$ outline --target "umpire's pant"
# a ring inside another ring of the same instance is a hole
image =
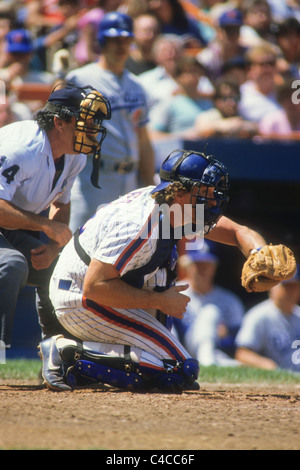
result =
[[[47,338],[56,334],[63,333],[62,328],[55,315],[49,297],[49,281],[56,262],[55,260],[49,268],[37,271],[33,268],[31,262],[31,249],[35,248],[43,243],[39,238],[39,233],[20,230],[10,230],[0,229],[0,334],[0,338],[7,346],[11,345],[14,319],[17,302],[19,294],[26,284],[36,287],[36,306],[43,339]]]

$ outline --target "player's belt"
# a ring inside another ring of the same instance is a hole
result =
[[[130,173],[131,172],[137,169],[137,163],[134,161],[124,161],[116,162],[112,160],[106,159],[101,159],[100,162],[100,168],[106,171],[110,171],[115,172],[122,174]]]

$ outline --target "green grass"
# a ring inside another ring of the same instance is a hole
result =
[[[41,361],[37,359],[13,359],[7,360],[5,364],[0,364],[0,379],[22,380],[26,380],[37,379],[41,366]]]
[[[199,380],[200,382],[217,383],[250,383],[287,384],[300,384],[300,374],[282,370],[273,370],[271,371],[248,367],[231,367],[209,366],[207,367],[200,367],[200,373]]]
[[[199,382],[218,383],[247,383],[292,384],[300,384],[300,374],[294,374],[288,371],[278,370],[270,371],[247,367],[227,367],[213,366],[205,367],[201,366],[200,371]],[[33,359],[29,360],[21,359],[16,359],[12,360],[7,360],[5,364],[0,364],[0,380],[26,380],[37,379],[41,366],[41,361]]]

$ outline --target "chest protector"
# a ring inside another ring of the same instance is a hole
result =
[[[170,286],[176,277],[175,268],[177,257],[176,241],[174,237],[174,232],[171,226],[170,233],[170,237],[166,238],[162,236],[163,232],[162,227],[162,215],[160,215],[159,224],[159,231],[156,249],[151,258],[145,265],[128,272],[124,275],[120,277],[120,279],[132,286],[138,288],[142,288],[144,284],[144,276],[153,272],[159,268],[165,268],[167,272],[167,285],[164,287],[157,287],[157,290],[163,291]],[[78,229],[74,235],[74,243],[75,249],[79,257],[89,266],[91,259],[79,243],[79,231]]]
[[[165,268],[167,273],[167,285],[164,287],[157,287],[156,290],[164,290],[168,288],[176,277],[174,270],[177,258],[177,253],[175,241],[172,229],[169,237],[165,239],[162,235],[162,216],[160,216],[159,225],[159,233],[155,252],[153,254],[150,260],[144,265],[128,272],[120,278],[125,282],[136,288],[142,288],[144,284],[144,276],[149,274],[157,270],[157,268]]]

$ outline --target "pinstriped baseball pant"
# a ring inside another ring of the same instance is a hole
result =
[[[169,359],[181,362],[191,357],[175,336],[155,318],[143,310],[139,309],[115,309],[99,305],[92,301],[83,298],[81,304],[77,301],[77,307],[71,308],[56,309],[56,313],[59,320],[65,329],[73,335],[84,342],[90,342],[103,343],[115,345],[128,345],[141,351],[139,361],[143,363],[144,367],[148,367],[154,369],[164,369],[163,360]]]

